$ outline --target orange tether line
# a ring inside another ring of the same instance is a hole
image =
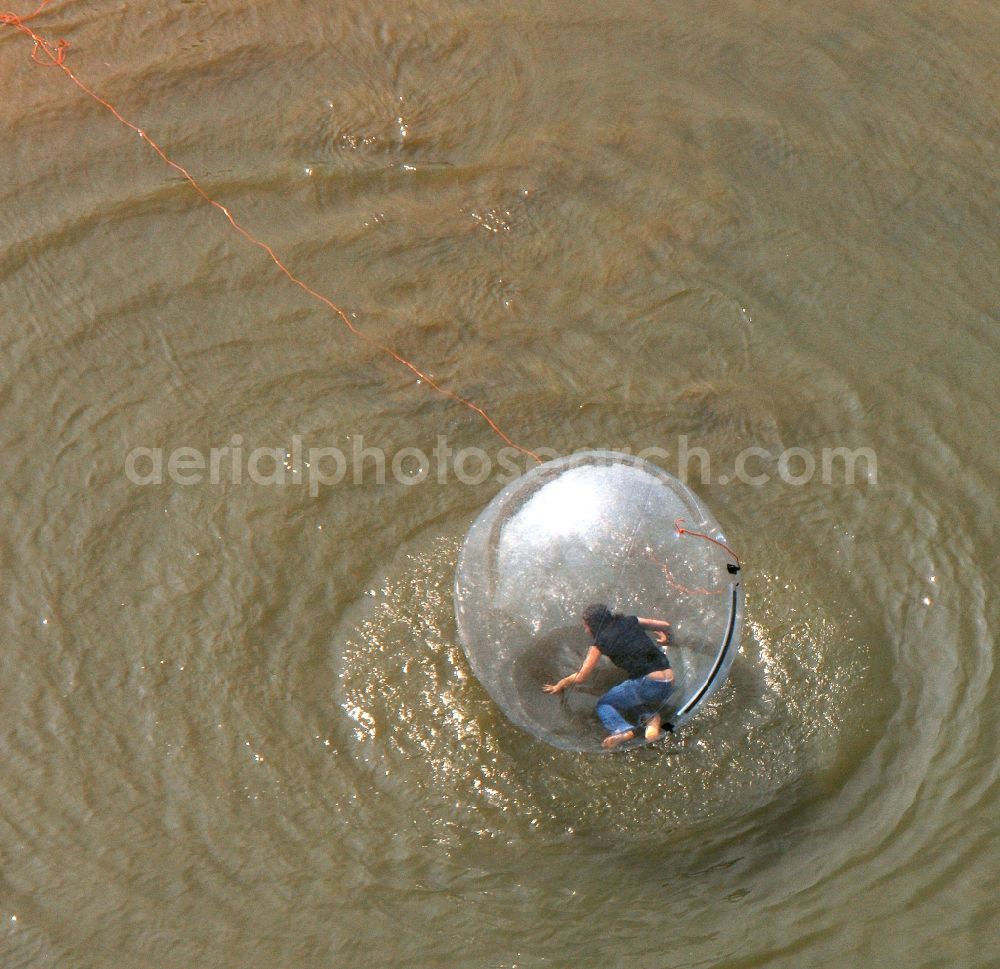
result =
[[[727,544],[704,533],[690,530],[683,527],[684,519],[679,518],[675,520],[675,527],[679,535],[688,535],[706,540],[716,545],[726,551],[734,560],[737,567],[742,567],[741,561],[737,553]]]
[[[410,361],[356,327],[345,312],[330,299],[317,291],[291,272],[270,246],[237,221],[230,209],[209,195],[189,171],[169,156],[147,133],[122,115],[115,107],[78,78],[65,63],[65,53],[70,44],[62,40],[54,47],[26,23],[37,16],[52,0],[43,0],[32,13],[22,17],[12,13],[0,13],[0,25],[10,26],[35,42],[31,58],[38,64],[49,67],[58,67],[84,93],[106,109],[123,125],[138,134],[168,166],[181,175],[203,200],[223,213],[233,229],[250,243],[266,252],[274,264],[290,281],[316,300],[322,303],[346,325],[352,334],[394,359],[439,393],[465,406],[478,414],[505,443],[541,463],[542,459],[533,451],[514,442],[485,411],[482,407],[441,385]],[[48,57],[48,63],[38,57],[40,51]]]
[[[709,589],[705,587],[692,587],[686,586],[676,580],[669,566],[666,562],[660,562],[652,552],[651,550],[647,550],[646,557],[656,565],[663,573],[668,584],[680,592],[690,595],[720,595],[727,590],[723,589]]]
[[[653,553],[651,549],[646,549],[646,557],[656,565],[663,573],[668,584],[683,593],[691,595],[718,595],[723,593],[725,589],[710,589],[703,587],[690,587],[682,584],[676,580],[668,564],[660,561]],[[729,554],[735,561],[737,570],[742,568],[742,563],[737,553],[727,544],[705,533],[691,530],[684,527],[684,519],[678,517],[674,523],[678,536],[688,535],[706,540],[721,548]]]

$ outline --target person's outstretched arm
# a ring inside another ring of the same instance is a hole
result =
[[[578,672],[568,675],[554,684],[545,684],[542,689],[547,693],[554,694],[560,693],[569,686],[579,684],[585,681],[596,666],[602,654],[596,645],[590,648]]]

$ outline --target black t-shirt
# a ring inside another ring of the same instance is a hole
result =
[[[595,643],[600,651],[619,667],[626,671],[630,678],[642,677],[653,671],[668,669],[670,665],[665,653],[653,642],[640,625],[637,616],[621,616],[606,624],[595,637]]]

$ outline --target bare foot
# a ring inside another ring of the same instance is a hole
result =
[[[634,739],[634,731],[630,730],[624,732],[613,734],[604,739],[602,743],[603,748],[607,750],[612,750],[621,744]]]
[[[649,721],[645,729],[645,740],[648,742],[654,742],[660,740],[666,734],[662,727],[662,719],[660,715],[656,713]]]

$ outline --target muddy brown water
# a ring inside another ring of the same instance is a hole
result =
[[[517,442],[532,448],[662,448],[673,471],[681,447],[706,449],[712,468],[690,480],[746,559],[747,628],[727,685],[669,746],[608,757],[558,752],[511,726],[476,681],[456,640],[450,585],[464,531],[501,484],[414,475],[413,452],[379,485],[375,458],[334,486],[235,480],[134,484],[125,471],[133,449],[279,448],[378,448],[480,448],[495,461],[502,444],[482,422],[358,340],[243,241],[136,137],[54,71],[33,67],[26,38],[0,27],[0,298],[3,546],[0,960],[4,967],[484,967],[985,967],[998,965],[996,582],[998,338],[997,7],[990,3],[513,2],[120,4],[56,2],[31,24],[47,37],[69,39],[71,68],[150,134],[363,329],[488,410]],[[824,448],[872,449],[877,473],[820,475]],[[780,455],[795,447],[794,473],[815,459],[816,475],[795,485],[780,478]],[[768,480],[740,481],[734,463],[749,446],[763,449],[747,466]]]

